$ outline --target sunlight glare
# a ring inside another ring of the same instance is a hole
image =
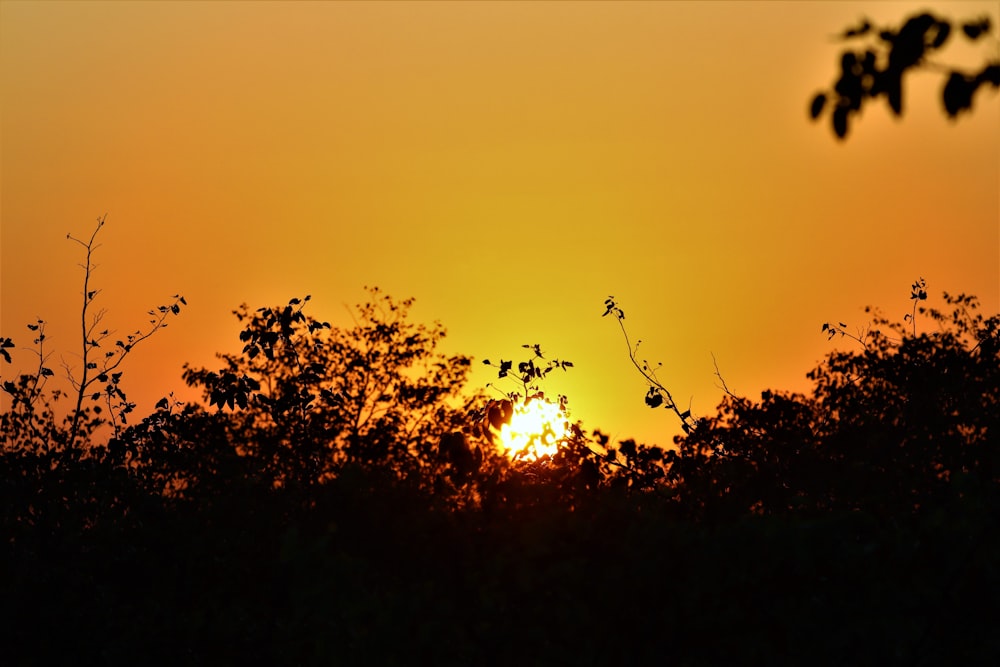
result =
[[[568,424],[565,416],[560,410],[559,406],[543,399],[533,399],[526,404],[520,404],[515,407],[510,422],[502,426],[499,433],[500,448],[508,457],[532,461],[547,456],[554,455],[558,449],[558,442],[568,434]]]

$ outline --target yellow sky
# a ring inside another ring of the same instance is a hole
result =
[[[26,322],[47,319],[53,350],[72,365],[80,288],[79,250],[65,234],[88,235],[97,216],[108,213],[96,277],[110,325],[125,333],[144,322],[144,311],[181,292],[191,305],[171,327],[137,350],[124,378],[142,413],[169,390],[182,391],[181,364],[214,365],[214,352],[239,350],[233,307],[275,305],[310,292],[314,316],[348,325],[345,305],[363,300],[365,284],[417,300],[413,317],[447,325],[446,351],[493,359],[516,357],[529,342],[577,365],[551,388],[566,393],[576,416],[617,436],[664,442],[677,430],[669,414],[644,408],[644,384],[631,368],[615,322],[600,317],[606,295],[617,296],[648,359],[664,362],[663,380],[697,414],[710,414],[720,398],[712,353],[733,391],[754,396],[765,387],[803,389],[806,373],[830,348],[819,326],[832,318],[863,325],[863,305],[874,304],[901,318],[913,278],[926,277],[932,296],[946,290],[978,294],[989,312],[1000,312],[1000,127],[996,92],[981,92],[972,115],[950,123],[939,108],[939,75],[911,76],[905,116],[897,122],[882,107],[867,109],[845,144],[805,116],[810,95],[833,82],[840,47],[828,37],[864,15],[888,25],[923,7],[961,18],[988,14],[1000,25],[997,3],[696,2],[632,3],[0,2],[1,189],[0,194],[0,334],[28,344]],[[942,58],[981,63],[993,44]],[[476,385],[492,379],[477,364]]]

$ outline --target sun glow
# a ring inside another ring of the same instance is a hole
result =
[[[556,454],[560,440],[568,434],[568,424],[565,414],[561,412],[558,405],[541,399],[534,399],[525,404],[515,406],[509,422],[502,425],[499,434],[499,446],[506,455],[514,459],[533,460]]]

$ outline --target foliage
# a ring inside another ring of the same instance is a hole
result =
[[[476,496],[483,506],[495,508],[498,503],[511,509],[539,505],[581,508],[604,493],[622,494],[638,507],[648,492],[665,493],[662,485],[668,453],[658,446],[648,446],[629,439],[616,443],[598,429],[586,434],[581,422],[570,423],[568,419],[568,398],[559,394],[555,403],[566,420],[561,435],[554,440],[556,452],[531,460],[522,460],[523,452],[493,460],[492,474],[478,476]],[[483,363],[497,369],[498,380],[512,379],[516,388],[504,393],[504,398],[487,402],[483,409],[474,414],[470,433],[473,438],[484,439],[491,444],[503,425],[509,423],[515,410],[528,408],[532,401],[548,401],[541,385],[553,370],[567,370],[573,367],[572,362],[546,358],[538,344],[521,346],[531,351],[532,356],[516,364],[511,360],[502,360],[497,365],[486,359]],[[541,439],[545,434],[531,436]]]
[[[502,398],[487,400],[480,409],[473,412],[464,435],[469,443],[482,443],[475,449],[477,462],[481,459],[479,474],[471,480],[472,496],[480,506],[492,512],[542,505],[564,504],[571,505],[588,489],[595,488],[600,476],[592,461],[593,457],[579,423],[569,424],[568,397],[559,395],[551,402],[541,385],[553,370],[567,371],[575,365],[570,361],[546,358],[539,344],[525,344],[521,347],[530,351],[532,356],[517,362],[501,359],[498,365],[485,358],[483,364],[497,369],[497,379],[514,386],[505,392],[492,382],[489,386],[500,391]],[[510,424],[515,411],[529,408],[534,401],[554,403],[564,422],[558,435],[554,432],[531,434],[527,448],[521,451],[509,453],[509,457],[501,452],[497,436],[505,424]],[[525,458],[526,452],[537,440],[556,445],[556,452],[533,459]]]
[[[4,437],[0,458],[0,557],[8,573],[0,606],[12,664],[75,662],[229,664],[241,661],[310,664],[648,663],[996,664],[1000,651],[992,626],[1000,598],[1000,496],[1000,316],[984,317],[974,296],[944,294],[942,307],[931,307],[925,281],[912,284],[908,311],[899,322],[872,311],[872,323],[853,332],[842,322],[822,324],[821,334],[847,342],[810,372],[811,392],[764,391],[757,401],[726,392],[716,414],[697,418],[677,404],[654,365],[638,358],[617,299],[605,301],[605,315],[615,315],[651,408],[670,410],[685,430],[670,447],[639,444],[570,424],[555,453],[535,460],[504,456],[496,445],[496,431],[526,402],[546,400],[545,379],[574,366],[526,344],[527,359],[486,362],[511,389],[494,400],[463,390],[471,360],[437,352],[445,329],[409,322],[410,300],[397,301],[372,288],[350,328],[338,328],[305,314],[308,296],[277,307],[237,308],[242,352],[222,355],[219,370],[186,368],[184,378],[203,392],[203,403],[181,403],[168,394],[140,421],[122,412],[115,375],[143,332],[101,360],[100,317],[88,317],[93,297],[83,301],[84,368],[75,375],[69,402],[84,396],[79,408],[59,417],[60,391],[49,390],[45,322],[34,323],[33,370],[1,385],[14,401],[0,416]],[[147,335],[177,309],[153,310]],[[10,364],[14,341],[0,337],[0,357]],[[98,441],[100,427],[114,431],[105,444]]]
[[[922,279],[914,284],[912,295],[915,304],[910,324],[892,321],[876,313],[868,330],[854,339],[862,346],[861,352],[835,351],[808,375],[815,385],[810,395],[765,390],[759,401],[726,395],[716,416],[705,419],[698,428],[679,441],[680,466],[672,477],[682,483],[689,502],[707,511],[727,514],[804,512],[808,514],[834,510],[866,510],[886,516],[929,511],[979,498],[996,498],[1000,431],[1000,316],[983,317],[973,296],[944,294],[945,310],[915,305],[927,297]],[[918,332],[915,317],[925,317],[937,330]],[[833,336],[845,329],[824,324],[823,330]]]
[[[185,381],[202,388],[209,407],[215,405],[228,433],[227,439],[260,466],[260,471],[272,484],[316,484],[346,466],[387,469],[402,479],[432,475],[440,464],[437,443],[442,435],[461,427],[469,399],[460,396],[471,363],[467,357],[442,355],[435,349],[446,333],[439,323],[429,326],[406,321],[413,299],[397,301],[372,287],[369,302],[357,306],[355,327],[348,329],[335,328],[302,312],[310,297],[292,299],[285,307],[250,310],[245,305],[233,313],[244,326],[239,338],[244,344],[242,355],[221,354],[224,367],[218,371],[186,368]]]
[[[520,407],[526,408],[534,401],[548,401],[540,384],[553,370],[560,369],[565,371],[574,366],[572,362],[546,359],[539,344],[523,344],[523,348],[531,350],[534,355],[525,360],[518,362],[516,374],[513,370],[514,364],[513,360],[501,360],[499,364],[494,364],[488,359],[483,360],[483,364],[497,369],[498,380],[511,379],[515,384],[515,389],[501,393],[505,396],[499,400],[491,400],[475,415],[471,432],[474,436],[485,438],[490,444],[494,444],[496,435],[504,424],[509,424],[515,410]],[[559,395],[556,402],[560,414],[567,415],[567,396]],[[541,438],[542,434],[533,434],[531,438]]]
[[[927,12],[908,18],[900,28],[876,27],[866,18],[859,25],[845,30],[838,38],[858,45],[845,50],[841,55],[840,74],[832,89],[816,93],[811,102],[809,112],[812,119],[817,120],[829,106],[832,128],[837,139],[844,139],[848,134],[852,116],[860,113],[866,101],[883,97],[896,117],[902,115],[904,107],[903,78],[908,71],[919,69],[940,71],[946,77],[941,95],[945,112],[951,119],[971,109],[974,96],[980,87],[988,84],[995,88],[1000,87],[1000,60],[993,58],[987,61],[979,71],[969,72],[933,61],[932,56],[948,42],[952,35],[960,32],[968,41],[975,42],[990,34],[992,27],[988,16],[955,23]]]
[[[97,267],[92,258],[99,246],[95,239],[107,220],[105,216],[98,218],[95,229],[86,241],[67,233],[67,237],[85,250],[83,268],[79,370],[64,361],[65,375],[72,389],[73,407],[63,419],[57,415],[56,403],[66,394],[58,388],[46,393],[46,384],[56,375],[48,364],[52,353],[46,352],[46,322],[41,319],[27,326],[34,336],[32,352],[38,363],[32,372],[19,374],[16,380],[5,380],[0,386],[11,398],[11,409],[0,414],[0,431],[5,451],[44,452],[65,452],[88,444],[94,434],[108,423],[118,436],[136,405],[129,401],[121,383],[123,363],[136,346],[167,326],[167,317],[178,315],[186,301],[183,296],[173,295],[173,302],[150,309],[148,327],[117,339],[112,349],[103,349],[115,332],[101,326],[106,314],[104,309],[93,312],[94,303],[101,290],[92,288],[91,280]],[[17,347],[11,338],[1,338],[0,345],[4,362],[12,363],[9,350]]]
[[[618,322],[627,346],[630,361],[646,381],[648,389],[645,398],[646,405],[653,409],[662,407],[673,412],[679,420],[683,430],[688,433],[695,427],[696,423],[689,408],[681,411],[671,393],[657,376],[658,369],[662,367],[662,363],[653,366],[646,360],[639,361],[637,355],[641,340],[637,340],[633,347],[624,324],[625,313],[613,296],[609,296],[604,303],[606,308],[602,318],[612,314]]]

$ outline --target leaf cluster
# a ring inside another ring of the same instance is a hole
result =
[[[951,119],[972,108],[974,94],[984,85],[1000,88],[1000,61],[990,59],[979,71],[969,72],[935,62],[931,58],[956,32],[951,21],[929,13],[921,13],[907,19],[898,29],[876,27],[867,19],[841,33],[840,39],[862,44],[844,51],[841,55],[839,76],[832,89],[819,92],[812,99],[809,109],[810,118],[817,120],[829,107],[833,132],[838,139],[846,139],[853,116],[860,114],[866,101],[884,98],[894,115],[901,116],[904,108],[904,75],[914,69],[938,69],[947,76],[941,93],[944,110]],[[988,16],[954,24],[968,41],[976,41],[990,34],[992,26]]]
[[[949,311],[916,306],[912,314],[924,316],[938,327],[937,331],[919,332],[913,322],[893,322],[876,314],[859,352],[835,351],[807,376],[815,383],[811,394],[765,391],[758,402],[727,395],[715,416],[705,419],[697,431],[681,439],[677,475],[691,504],[708,513],[813,513],[833,511],[875,511],[885,516],[928,511],[997,492],[999,479],[996,466],[1000,443],[1000,392],[999,317],[983,317],[974,297],[944,294]],[[922,279],[913,285],[915,304],[926,297]],[[842,325],[823,327],[831,335],[845,332]]]

